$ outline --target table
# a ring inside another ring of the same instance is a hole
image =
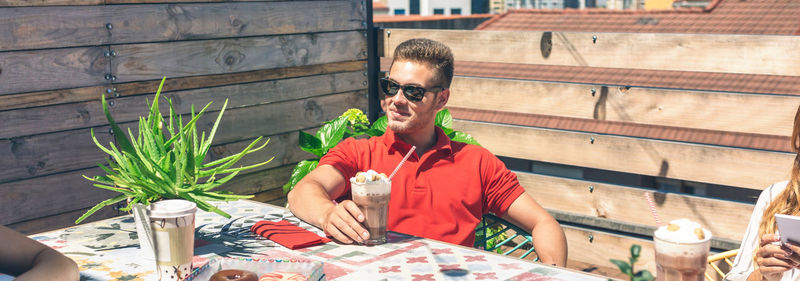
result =
[[[214,257],[274,257],[311,259],[325,262],[324,268],[327,280],[570,280],[607,280],[607,278],[568,269],[549,266],[520,259],[437,241],[392,232],[388,234],[388,243],[377,246],[342,245],[333,242],[299,250],[291,250],[249,233],[249,226],[260,220],[278,221],[285,219],[313,232],[322,234],[321,230],[297,219],[285,208],[247,200],[241,200],[236,202],[222,203],[218,207],[233,215],[230,220],[213,213],[198,211],[196,219],[195,244],[195,262],[202,262]],[[129,215],[34,235],[32,238],[60,251],[77,262],[81,271],[82,280],[123,280],[132,281],[156,279],[154,262],[145,260],[140,257],[133,217]]]

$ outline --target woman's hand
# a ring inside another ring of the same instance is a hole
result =
[[[787,252],[787,253],[791,252],[792,253],[789,257],[790,260],[796,264],[795,267],[796,268],[800,269],[800,244],[797,243],[793,241],[789,241],[789,242],[781,246],[788,251]]]
[[[776,243],[780,241],[780,236],[773,234],[764,234],[761,238],[760,246],[757,251],[755,260],[758,266],[758,270],[764,279],[772,281],[781,279],[784,272],[796,267],[800,266],[800,248],[795,245],[791,245],[787,247],[782,246]],[[792,248],[797,249],[796,253]]]

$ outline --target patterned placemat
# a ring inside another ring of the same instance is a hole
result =
[[[248,231],[255,222],[262,220],[277,221],[286,220],[322,236],[322,231],[296,218],[286,209],[250,201],[237,201],[218,204],[220,208],[231,214],[232,218],[228,219],[213,213],[198,211],[195,223],[195,263],[200,264],[214,257],[293,257],[324,261],[324,269],[327,280],[555,280],[605,280],[605,278],[559,269],[514,258],[436,241],[390,232],[386,244],[375,246],[346,245],[331,243],[293,251]],[[40,234],[31,237],[66,254],[80,265],[82,280],[156,280],[155,262],[141,258],[134,222],[130,215]]]

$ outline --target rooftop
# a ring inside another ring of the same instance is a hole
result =
[[[705,7],[695,7],[653,11],[633,10],[585,9],[584,10],[570,9],[557,10],[531,9],[511,10],[507,13],[496,16],[476,28],[480,30],[516,30],[594,32],[631,32],[656,33],[740,34],[779,35],[800,35],[800,1],[784,0],[715,0]]]
[[[493,16],[489,14],[474,14],[472,15],[432,15],[428,16],[412,15],[374,15],[373,22],[377,23],[392,22],[400,22],[423,21],[450,20],[460,19],[479,18],[489,18]]]

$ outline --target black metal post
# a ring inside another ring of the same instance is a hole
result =
[[[368,89],[368,118],[370,122],[374,122],[381,114],[382,110],[380,106],[380,102],[378,90],[378,78],[380,67],[380,59],[378,56],[378,36],[382,35],[380,28],[375,28],[373,21],[373,9],[372,0],[364,0],[367,8],[366,19],[366,25],[367,43],[368,47],[367,54],[368,60],[367,67]]]

